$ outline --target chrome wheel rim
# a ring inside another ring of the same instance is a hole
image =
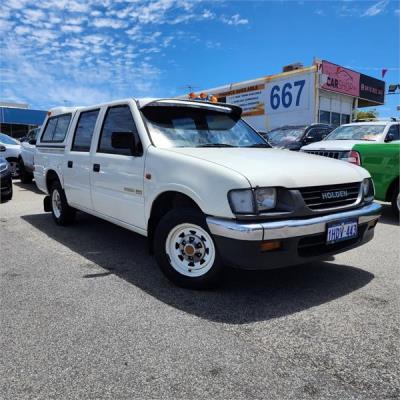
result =
[[[192,277],[199,277],[205,274],[210,270],[214,263],[216,254],[214,244],[210,235],[204,229],[199,226],[194,224],[185,223],[176,226],[171,230],[167,238],[165,246],[166,252],[169,257],[170,264],[176,271],[185,276]]]
[[[60,218],[61,214],[61,197],[58,190],[56,189],[55,189],[52,194],[52,206],[53,212],[56,218]]]
[[[18,163],[15,161],[9,161],[9,163],[11,174],[13,178],[17,177],[19,174],[19,170]]]

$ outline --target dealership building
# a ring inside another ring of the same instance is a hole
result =
[[[385,82],[324,60],[314,61],[313,66],[305,67],[300,63],[284,66],[283,72],[252,80],[228,84],[218,87],[200,91],[209,97],[214,96],[218,101],[237,105],[243,108],[243,117],[256,129],[263,131],[286,125],[308,125],[316,122],[331,124],[335,126],[351,122],[355,117],[355,110],[360,108],[383,105],[385,100]],[[190,94],[192,98],[199,95]],[[180,98],[187,98],[188,94]]]
[[[1,132],[15,138],[19,138],[26,135],[30,129],[35,128],[43,124],[47,111],[42,110],[30,109],[28,104],[18,103],[0,102],[0,132]]]

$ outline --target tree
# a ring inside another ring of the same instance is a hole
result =
[[[374,119],[378,117],[378,111],[374,109],[373,110],[363,111],[356,110],[356,118],[357,120],[364,119]]]

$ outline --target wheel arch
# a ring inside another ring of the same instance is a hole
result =
[[[47,192],[50,193],[51,186],[54,181],[59,181],[62,187],[62,181],[58,173],[53,169],[49,169],[46,173],[46,177],[45,179]]]
[[[162,217],[167,214],[171,210],[177,208],[193,208],[197,210],[203,214],[203,211],[195,200],[188,195],[178,191],[173,190],[169,190],[159,194],[154,200],[151,205],[149,220],[148,218],[147,233],[150,253],[154,252],[153,251],[153,247],[154,233],[157,226]]]

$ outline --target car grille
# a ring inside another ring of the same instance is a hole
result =
[[[307,150],[306,153],[311,154],[323,156],[336,159],[340,159],[348,152],[340,151],[321,151],[323,150],[317,151],[313,151]]]
[[[321,186],[308,187],[299,189],[304,201],[308,208],[317,211],[332,208],[339,208],[348,206],[356,203],[359,195],[360,187],[360,182],[355,183],[341,184],[337,185]]]

